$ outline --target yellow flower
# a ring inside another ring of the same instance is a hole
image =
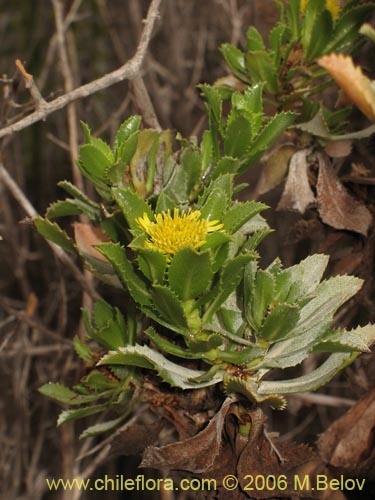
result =
[[[331,14],[333,19],[336,20],[339,14],[340,10],[340,0],[326,0],[326,10],[328,10]],[[301,0],[301,4],[300,9],[302,14],[305,14],[305,11],[309,0]]]
[[[138,224],[149,237],[145,244],[147,248],[159,251],[159,252],[172,255],[184,248],[189,247],[196,249],[205,244],[208,233],[218,231],[223,228],[223,224],[216,220],[210,221],[201,218],[201,212],[198,210],[194,211],[182,212],[175,208],[172,216],[169,210],[166,212],[162,212],[154,216],[155,222],[150,221],[148,216],[145,212],[143,216],[136,219]]]

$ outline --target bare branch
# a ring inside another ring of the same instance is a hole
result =
[[[44,119],[52,113],[66,106],[70,103],[79,99],[84,98],[126,79],[133,79],[139,77],[139,73],[150,41],[154,25],[158,16],[158,10],[162,0],[152,0],[150,5],[139,45],[134,56],[122,66],[112,72],[107,74],[100,78],[82,86],[74,90],[47,103],[44,109],[39,109],[15,123],[0,130],[0,138],[24,129],[32,124]]]
[[[62,75],[63,73],[65,92],[68,93],[74,89],[74,79],[70,68],[66,46],[64,25],[63,6],[61,0],[52,0],[56,26],[57,40],[61,65]],[[72,167],[72,174],[75,185],[81,190],[83,190],[83,181],[82,176],[77,166],[78,152],[79,149],[78,140],[77,112],[75,103],[73,102],[67,105],[67,114],[69,137],[70,154]]]
[[[32,97],[34,98],[35,104],[37,110],[43,110],[47,107],[47,102],[45,101],[35,83],[32,75],[27,72],[22,63],[18,58],[15,62],[18,69],[22,76],[23,76],[26,88],[28,88]]]
[[[81,287],[94,299],[98,299],[99,295],[90,283],[85,278],[83,274],[65,252],[58,246],[52,242],[47,241],[48,244],[59,259],[71,272],[76,280],[80,283]],[[0,162],[0,180],[2,180],[4,184],[29,217],[34,217],[39,216],[37,212],[14,180],[2,164]]]

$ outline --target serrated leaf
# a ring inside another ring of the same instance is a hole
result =
[[[154,285],[151,292],[154,306],[160,315],[172,325],[175,325],[180,328],[187,328],[187,324],[183,308],[181,302],[178,298],[176,294],[171,290],[165,286],[158,285]]]
[[[126,286],[130,294],[135,301],[142,305],[150,305],[151,303],[150,299],[151,297],[146,285],[136,273],[131,263],[126,256],[125,249],[118,243],[107,242],[97,245],[96,249],[110,261],[117,274],[121,280]]]
[[[243,254],[245,255],[239,255],[228,261],[223,266],[218,285],[214,289],[214,297],[212,301],[204,315],[203,322],[209,322],[213,315],[237,287],[243,278],[244,269],[247,263],[252,259],[251,255]]]
[[[286,337],[296,324],[299,318],[299,310],[298,306],[287,304],[279,304],[272,308],[270,312],[265,319],[259,335],[260,338],[269,342],[275,342],[281,340]]]
[[[67,422],[87,417],[88,416],[96,414],[103,411],[108,405],[99,405],[97,406],[93,406],[72,410],[68,410],[62,411],[59,415],[57,422],[57,427],[59,427],[63,424]]]
[[[258,202],[253,201],[249,201],[244,203],[239,203],[232,208],[226,211],[222,219],[223,224],[226,231],[230,234],[232,234],[242,227],[248,221],[257,214],[267,208],[265,204]]]
[[[116,153],[117,159],[119,156],[119,149],[122,144],[130,138],[134,133],[138,131],[141,121],[141,116],[135,115],[130,117],[125,121],[121,125],[118,130],[116,134],[113,146]]]
[[[147,214],[150,220],[153,220],[153,214],[151,209],[147,202],[131,189],[129,188],[125,189],[123,188],[113,188],[112,190],[114,197],[120,208],[131,229],[139,229],[139,225],[136,221],[137,218]]]
[[[249,156],[250,160],[257,157],[259,153],[271,147],[285,130],[292,125],[296,117],[295,113],[289,112],[283,112],[276,115],[269,121],[267,123],[252,144],[251,149]]]
[[[258,331],[262,325],[266,311],[273,298],[274,290],[274,278],[268,271],[259,270],[256,274],[254,281],[252,295],[250,300],[251,302],[250,324]]]
[[[88,205],[89,205],[95,209],[99,209],[100,208],[99,204],[90,199],[87,195],[78,189],[75,185],[68,181],[65,180],[63,181],[58,182],[58,186],[62,188],[68,193],[78,200]]]
[[[358,354],[336,353],[330,356],[321,366],[310,373],[290,380],[276,381],[265,381],[260,383],[258,389],[259,394],[287,394],[317,390],[322,386],[328,383],[335,375],[349,364],[356,358]]]
[[[304,42],[305,52],[305,57],[306,61],[314,61],[318,57],[324,53],[327,45],[332,38],[333,20],[331,13],[326,10],[318,14],[318,15],[312,28],[312,32],[307,34],[306,38]],[[315,35],[319,32],[319,36]]]
[[[220,50],[227,64],[234,75],[243,80],[246,75],[245,57],[243,52],[239,49],[232,45],[228,43],[221,44]]]
[[[341,329],[333,331],[321,338],[319,343],[314,348],[314,352],[351,352],[355,351],[360,352],[370,352],[370,345],[375,342],[375,329],[373,325],[368,325],[364,327],[359,327],[353,330],[347,331]]]
[[[157,199],[156,207],[155,212],[157,214],[163,212],[167,212],[169,209],[172,213],[175,207],[176,209],[176,205],[175,203],[170,196],[168,196],[163,190],[159,195]]]
[[[315,44],[321,33],[316,30],[319,26],[319,20],[321,13],[325,10],[326,0],[314,0],[313,2],[309,1],[308,2],[305,10],[305,14],[301,28],[301,39],[304,50],[308,52],[311,44]]]
[[[265,90],[272,94],[277,93],[279,86],[277,75],[277,69],[270,53],[264,50],[254,50],[250,52],[247,52],[245,56],[246,68],[251,77],[252,81],[255,83],[259,83],[264,82]]]
[[[147,278],[152,282],[157,283],[161,283],[164,281],[164,277],[167,265],[167,260],[165,255],[157,251],[151,249],[143,248],[138,250],[137,255],[137,259],[140,269]]]
[[[89,346],[80,340],[80,338],[76,335],[73,340],[74,348],[78,356],[84,361],[88,363],[89,363],[93,362],[93,352]]]
[[[187,359],[200,359],[203,357],[202,353],[194,353],[189,350],[183,349],[179,345],[173,344],[164,337],[160,335],[151,327],[144,331],[151,341],[162,351],[168,354],[182,358]]]
[[[126,411],[118,418],[92,425],[85,429],[81,434],[79,439],[82,439],[100,434],[111,431],[116,428],[120,424],[128,417],[130,410]]]
[[[359,291],[363,284],[362,280],[353,276],[337,276],[323,282],[316,288],[314,294],[317,295],[301,309],[300,319],[293,332],[295,336],[306,331],[313,326],[326,323],[332,320],[334,314],[340,306],[348,300]]]
[[[358,36],[358,31],[361,25],[366,19],[366,17],[372,13],[375,5],[371,2],[370,3],[352,6],[347,9],[343,8],[342,14],[335,25],[334,32],[329,43],[325,46],[325,53],[330,53],[336,51],[343,51],[343,49],[349,47]]]
[[[63,385],[58,383],[51,383],[45,384],[38,389],[39,392],[44,395],[61,403],[71,405],[79,405],[94,401],[98,399],[102,396],[101,394],[87,395],[81,395],[71,390]]]
[[[249,121],[247,117],[239,115],[236,111],[232,111],[232,115],[228,118],[228,124],[225,131],[224,144],[224,155],[233,157],[240,158],[244,155],[250,144],[253,135],[251,122]]]
[[[207,290],[213,277],[213,273],[211,267],[209,252],[197,252],[191,248],[184,248],[173,256],[169,266],[168,275],[169,284],[171,288],[179,297],[183,301],[194,299]]]
[[[229,200],[225,195],[220,189],[215,189],[210,192],[207,198],[200,210],[202,218],[210,221],[216,220],[220,221],[223,213],[229,201]]]
[[[52,222],[39,216],[32,220],[33,221],[37,230],[42,236],[51,241],[69,253],[73,254],[77,253],[74,246],[66,232],[56,223],[52,223]]]
[[[86,144],[81,146],[79,150],[79,157],[78,164],[83,174],[95,183],[97,180],[101,181],[105,181],[105,175],[108,168],[112,163],[108,157],[102,152],[100,148],[92,144]]]
[[[261,50],[265,50],[265,46],[262,35],[259,32],[254,26],[251,26],[248,30],[246,34],[246,47],[247,51]]]
[[[216,374],[208,381],[197,383],[191,382],[190,380],[205,374],[205,372],[191,369],[174,363],[165,358],[162,354],[146,346],[137,345],[124,348],[120,348],[117,352],[111,352],[106,355],[100,360],[99,365],[112,364],[120,364],[143,367],[155,370],[163,380],[173,387],[178,387],[182,389],[194,389],[214,385],[222,380],[222,374]]]
[[[241,164],[240,159],[227,156],[222,156],[213,169],[210,175],[212,179],[215,179],[222,175],[229,174],[236,174]]]
[[[52,203],[48,208],[46,212],[46,217],[50,219],[55,218],[76,215],[84,214],[88,216],[92,221],[98,218],[100,213],[98,209],[95,209],[79,200],[73,199],[65,199]]]
[[[375,121],[375,92],[371,80],[364,75],[360,67],[355,66],[351,57],[343,54],[332,54],[321,57],[317,63],[326,69],[342,90],[350,101],[359,108],[364,115],[371,121]]]

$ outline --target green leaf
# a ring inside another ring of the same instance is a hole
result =
[[[337,276],[323,282],[316,288],[314,293],[315,297],[306,304],[301,310],[300,319],[292,333],[296,336],[306,331],[313,326],[326,323],[332,320],[334,314],[340,306],[348,300],[359,291],[363,284],[362,280],[353,276]]]
[[[256,158],[258,154],[266,149],[270,148],[287,128],[292,125],[296,117],[295,113],[289,112],[283,112],[276,115],[265,125],[263,129],[254,141],[251,147],[251,150],[249,155],[250,159]]]
[[[222,175],[227,174],[236,174],[240,166],[240,159],[227,156],[222,156],[214,167],[210,175],[212,179],[215,179]]]
[[[118,352],[111,352],[103,357],[100,361],[98,365],[113,364],[120,364],[136,366],[155,370],[162,379],[173,387],[177,387],[183,389],[194,389],[214,385],[222,380],[222,374],[220,373],[213,376],[210,380],[199,383],[191,382],[190,379],[205,375],[205,372],[191,369],[172,362],[167,359],[160,353],[146,346],[142,346],[137,344],[137,345],[119,349]]]
[[[116,134],[113,147],[117,158],[119,157],[119,150],[123,143],[125,143],[134,133],[138,131],[141,123],[141,117],[136,115],[130,117],[125,121],[121,125],[118,130]]]
[[[246,36],[247,40],[246,47],[247,51],[261,50],[265,50],[265,45],[262,36],[256,28],[252,26],[248,30]]]
[[[81,433],[80,438],[81,439],[93,436],[114,430],[120,424],[129,416],[130,409],[126,411],[118,418],[92,425],[87,428]]]
[[[326,10],[318,15],[310,33],[306,33],[306,39],[304,43],[305,51],[305,55],[306,61],[312,61],[320,56],[325,53],[325,49],[332,36],[333,24],[333,20],[331,14]]]
[[[319,44],[319,38],[322,34],[319,29],[319,20],[322,12],[325,10],[326,0],[314,0],[313,2],[309,1],[308,2],[306,7],[305,14],[302,25],[301,38],[302,44],[306,53],[308,53],[310,49],[310,44]]]
[[[299,310],[298,306],[287,304],[279,304],[271,309],[264,322],[259,336],[264,340],[273,342],[284,339],[294,327],[299,319]]]
[[[76,254],[75,248],[69,237],[65,231],[57,224],[38,216],[33,221],[37,230],[43,237],[56,244],[67,252],[72,254]]]
[[[132,265],[126,256],[125,249],[118,243],[107,242],[109,243],[103,243],[95,246],[96,249],[110,261],[117,274],[121,280],[126,286],[132,298],[141,305],[150,305],[150,295],[145,284],[136,273]]]
[[[74,348],[77,354],[84,362],[88,363],[92,363],[94,358],[93,357],[93,352],[89,346],[81,341],[79,337],[76,335],[73,340]]]
[[[249,52],[247,52],[245,58],[247,71],[250,75],[253,82],[255,83],[259,83],[263,82],[266,91],[272,94],[276,94],[279,88],[279,85],[277,75],[277,69],[270,53],[264,50],[256,50]]]
[[[209,252],[197,252],[191,248],[185,248],[175,254],[171,261],[168,272],[168,278],[170,287],[179,297],[183,301],[194,299],[207,290],[213,277],[213,273],[211,267]]]
[[[159,195],[157,200],[155,212],[157,214],[163,212],[167,212],[169,209],[172,213],[175,207],[176,209],[176,205],[172,198],[167,195],[163,190]]]
[[[48,208],[46,212],[46,217],[50,219],[55,218],[67,216],[77,215],[84,214],[88,216],[92,220],[97,220],[100,214],[99,209],[95,209],[90,205],[88,205],[79,200],[71,199],[65,199],[52,203]]]
[[[228,120],[228,124],[225,131],[224,144],[224,155],[239,158],[243,156],[249,147],[252,137],[252,127],[250,121],[246,117],[239,115],[233,110]]]
[[[149,205],[139,196],[132,189],[128,188],[127,189],[121,188],[113,188],[112,193],[131,229],[141,229],[136,221],[137,218],[147,214],[150,220],[153,220],[153,213]]]
[[[209,130],[205,130],[203,134],[201,145],[201,167],[202,173],[205,173],[213,163],[213,141],[212,136]]]
[[[98,399],[102,396],[101,394],[89,395],[80,395],[61,384],[57,383],[53,383],[49,383],[44,385],[39,388],[38,391],[45,396],[55,400],[61,403],[71,405],[79,405],[94,401]]]
[[[251,201],[243,203],[239,203],[235,205],[225,213],[222,219],[223,224],[226,231],[230,234],[234,233],[244,225],[247,221],[253,217],[258,213],[266,209],[268,207],[264,204],[259,202]]]
[[[336,353],[330,356],[321,366],[310,373],[290,380],[276,381],[265,381],[260,383],[258,390],[259,394],[272,394],[276,393],[283,394],[287,394],[317,390],[322,386],[328,383],[335,375],[349,364],[356,358],[358,354]]]
[[[220,221],[223,213],[229,201],[229,200],[222,191],[218,189],[213,189],[215,190],[211,191],[203,205],[200,210],[201,214],[201,217],[209,221],[218,220]]]
[[[168,354],[182,358],[187,359],[201,359],[204,355],[201,353],[194,353],[189,350],[184,349],[177,345],[173,344],[164,337],[160,335],[151,327],[144,331],[151,341],[161,350]]]
[[[218,285],[214,288],[214,298],[208,308],[204,315],[203,322],[209,322],[214,314],[230,295],[238,286],[243,277],[243,272],[246,265],[253,257],[249,255],[239,255],[228,261],[223,266]]]
[[[246,70],[244,53],[240,50],[234,46],[228,43],[221,44],[220,50],[229,68],[235,76],[243,80],[246,75]]]
[[[122,315],[118,308],[111,307],[108,303],[103,300],[99,300],[95,302],[93,310],[93,316],[96,326],[94,329],[95,338],[100,343],[110,349],[116,349],[116,348],[124,345],[126,337],[126,326]]]
[[[79,200],[85,204],[89,205],[93,208],[95,209],[99,209],[100,208],[99,204],[95,202],[92,200],[76,187],[75,185],[68,181],[65,180],[63,181],[58,182],[58,186],[62,188],[71,195],[78,200]]]
[[[168,321],[171,325],[175,325],[180,328],[187,328],[187,323],[185,317],[183,308],[181,303],[176,294],[171,290],[165,286],[158,285],[154,285],[152,289],[152,294],[153,304],[156,309],[163,318]]]
[[[269,35],[269,48],[273,56],[273,61],[276,67],[279,67],[281,59],[281,51],[282,43],[286,29],[286,26],[281,23],[272,28]]]
[[[62,411],[59,415],[57,423],[57,427],[58,427],[67,422],[87,417],[88,416],[96,414],[103,411],[108,405],[96,405],[98,406],[93,406],[72,410],[68,410]]]
[[[343,10],[342,14],[336,23],[334,28],[334,32],[330,42],[327,45],[324,52],[327,54],[336,51],[343,51],[343,49],[350,48],[350,46],[358,36],[358,30],[367,17],[373,12],[374,8],[373,2],[369,2],[361,5],[356,5]]]
[[[351,352],[355,351],[360,352],[370,352],[370,347],[375,341],[375,330],[374,325],[368,325],[364,327],[359,327],[350,331],[346,331],[341,329],[333,331],[321,338],[319,343],[314,348],[314,352]]]
[[[79,155],[78,164],[83,174],[95,183],[97,180],[101,181],[105,181],[105,175],[108,168],[112,163],[110,159],[106,155],[100,148],[92,144],[87,144],[80,147],[79,151]]]
[[[253,292],[251,298],[251,311],[250,315],[251,319],[250,323],[253,328],[258,331],[262,325],[267,309],[273,298],[274,290],[274,279],[268,271],[259,270],[256,274],[253,287]]]
[[[138,250],[137,255],[137,259],[140,269],[143,273],[151,282],[158,283],[162,283],[164,280],[165,273],[167,265],[167,260],[165,256],[161,253],[157,251],[150,249],[144,248]]]
[[[286,12],[288,20],[288,25],[291,30],[291,38],[293,41],[298,39],[300,34],[301,25],[300,14],[300,0],[289,0],[286,6]]]

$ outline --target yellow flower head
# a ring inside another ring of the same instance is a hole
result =
[[[326,4],[325,8],[331,13],[333,19],[336,20],[339,14],[340,10],[340,0],[326,0]],[[308,5],[309,0],[301,0],[301,4],[300,9],[302,14],[304,14],[306,9],[307,3]]]
[[[218,231],[224,227],[218,220],[210,221],[201,218],[201,213],[199,210],[183,212],[175,208],[172,216],[169,210],[166,212],[162,212],[154,216],[155,222],[150,221],[148,216],[145,212],[143,216],[136,219],[138,224],[149,237],[145,244],[146,248],[156,250],[162,253],[171,255],[186,247],[190,247],[196,249],[205,244],[208,233]]]

